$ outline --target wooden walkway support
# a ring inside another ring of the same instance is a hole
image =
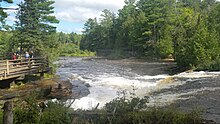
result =
[[[2,119],[3,124],[13,124],[13,105],[12,101],[6,101],[4,104],[3,109],[2,107],[3,111],[3,121]]]
[[[28,58],[30,59],[25,59],[7,60],[1,60],[0,63],[0,81],[19,77],[24,76],[30,74],[38,74],[38,73],[42,74],[49,71],[50,70],[48,60],[44,58]]]

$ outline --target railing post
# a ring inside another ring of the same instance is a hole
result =
[[[6,78],[7,74],[6,70],[5,72],[4,70],[4,78]]]
[[[9,76],[9,60],[6,60],[6,70],[8,71],[6,71]]]
[[[32,59],[28,58],[28,63],[29,71],[31,71],[31,60]]]

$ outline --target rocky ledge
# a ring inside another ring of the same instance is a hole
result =
[[[23,85],[17,86],[13,86],[9,89],[1,89],[0,92],[0,100],[3,101],[11,99],[20,98],[27,96],[34,92],[40,93],[45,99],[74,99],[75,97],[75,96],[72,92],[72,90],[73,86],[69,80],[51,79],[44,79],[42,80],[30,83],[27,83]]]

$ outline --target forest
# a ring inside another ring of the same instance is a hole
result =
[[[177,63],[179,67],[201,70],[220,70],[220,39],[220,2],[213,0],[138,0],[125,0],[125,4],[123,8],[118,11],[118,13],[114,13],[110,10],[104,9],[101,15],[101,18],[88,19],[84,25],[84,30],[82,34],[57,32],[56,27],[52,25],[60,22],[52,15],[54,12],[53,1],[37,0],[27,1],[29,0],[25,0],[19,4],[19,8],[16,17],[17,20],[13,28],[5,23],[5,19],[8,15],[0,8],[1,19],[0,32],[0,58],[6,58],[8,53],[19,51],[21,55],[26,51],[33,50],[37,56],[49,56],[50,60],[54,60],[59,56],[88,56],[97,54],[98,55],[110,56],[114,58],[133,57],[143,57],[160,59],[169,58],[173,58]],[[4,0],[0,2],[12,3],[14,1],[8,0]]]
[[[100,20],[96,18],[92,19],[88,19],[85,25],[82,39],[79,48],[97,52],[97,54],[106,52],[110,53],[115,57],[133,56],[136,57],[147,57],[161,59],[169,57],[174,59],[177,62],[178,66],[189,69],[206,70],[220,70],[220,45],[219,47],[220,39],[220,2],[213,0],[140,0],[138,1],[134,0],[125,0],[125,6],[116,13],[114,13],[109,10],[103,10]]]

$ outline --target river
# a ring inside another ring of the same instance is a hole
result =
[[[202,71],[198,72],[178,72],[175,63],[167,62],[147,62],[142,60],[132,59],[115,60],[83,58],[63,57],[58,62],[59,66],[57,73],[60,77],[70,80],[74,86],[73,89],[73,93],[76,94],[76,100],[72,106],[75,109],[93,109],[99,102],[99,108],[103,107],[108,102],[118,97],[122,97],[123,93],[127,97],[129,97],[131,93],[140,97],[149,96],[149,101],[148,106],[173,106],[178,109],[186,111],[194,109],[202,109],[204,117],[220,123],[220,72],[206,72]]]

